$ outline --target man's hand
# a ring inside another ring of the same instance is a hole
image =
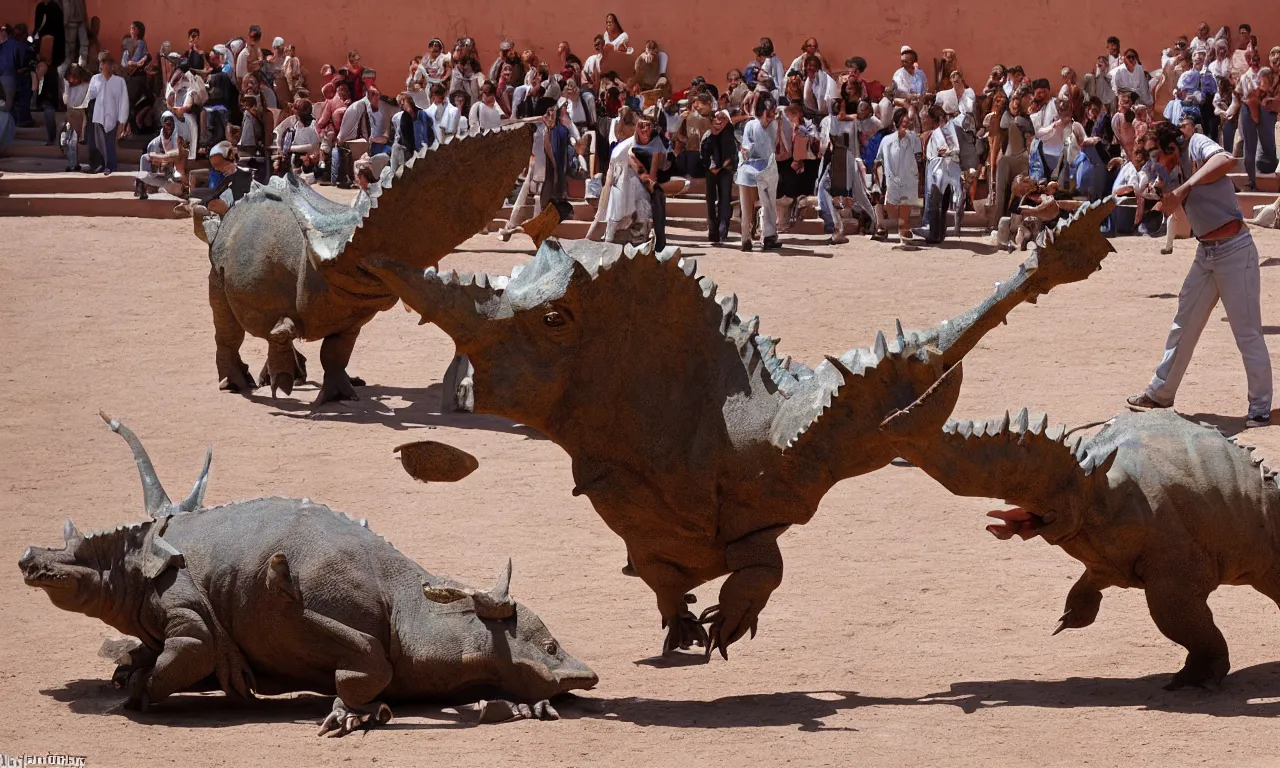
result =
[[[1161,207],[1164,212],[1170,213],[1181,209],[1184,202],[1189,194],[1190,189],[1187,185],[1183,184],[1172,190],[1161,199]]]
[[[1122,158],[1112,158],[1107,165],[1107,169],[1111,171],[1115,170],[1121,167],[1124,162]]]
[[[119,138],[124,138],[129,135],[129,129],[127,124],[121,124],[118,128],[117,134]]]
[[[1086,138],[1081,146],[1088,147],[1094,146],[1101,142],[1101,137],[1091,137]]]

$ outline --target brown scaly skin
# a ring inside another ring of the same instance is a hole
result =
[[[544,243],[535,259],[509,278],[421,272],[387,260],[370,260],[367,265],[412,308],[448,332],[473,367],[475,411],[501,415],[539,429],[571,455],[576,494],[586,495],[607,525],[624,539],[633,569],[655,593],[663,625],[669,629],[663,653],[698,645],[727,654],[726,647],[757,627],[757,617],[784,574],[777,539],[789,526],[809,521],[825,493],[840,480],[882,468],[899,454],[878,429],[883,419],[938,384],[937,400],[948,403],[933,423],[940,429],[958,395],[960,359],[1019,303],[1033,300],[1057,285],[1086,279],[1112,249],[1097,228],[1112,204],[1086,207],[981,305],[928,332],[898,333],[892,345],[881,334],[871,349],[854,349],[811,370],[775,356],[775,340],[758,333],[758,319],[740,320],[735,296],[716,297],[716,285],[675,249],[660,253],[587,242]],[[696,617],[688,608],[691,589],[727,573],[717,604]]]
[[[1086,565],[1085,572],[1069,592],[1057,632],[1091,625],[1096,617],[1105,587],[1144,588],[1151,617],[1164,635],[1187,649],[1186,662],[1165,688],[1173,690],[1186,686],[1217,687],[1230,668],[1228,648],[1207,604],[1208,595],[1222,584],[1249,585],[1280,603],[1280,545],[1276,526],[1280,497],[1273,475],[1243,448],[1211,427],[1197,425],[1168,410],[1119,414],[1094,436],[1068,447],[1066,428],[1049,430],[1046,417],[1032,420],[1025,409],[1017,417],[985,422],[948,422],[940,434],[932,428],[934,414],[948,405],[927,403],[928,397],[886,420],[883,430],[903,455],[956,495],[997,498],[1018,506],[989,513],[1004,522],[987,528],[1000,539],[1041,537]]]
[[[218,689],[243,696],[310,691],[335,694],[334,708],[321,725],[321,735],[338,736],[387,722],[392,715],[386,701],[476,701],[481,722],[516,718],[558,719],[550,699],[573,690],[591,688],[598,680],[587,666],[563,650],[535,613],[510,597],[510,560],[493,588],[481,591],[427,572],[361,523],[310,500],[265,498],[200,509],[208,465],[189,501],[170,504],[139,441],[118,422],[110,422],[133,448],[151,521],[83,537],[68,522],[63,550],[29,548],[19,563],[28,584],[44,588],[57,607],[99,618],[140,641],[112,678],[130,690],[129,706],[143,708],[176,692]]]
[[[256,188],[233,206],[223,218],[195,216],[195,233],[210,246],[209,300],[214,320],[217,370],[221,389],[248,394],[262,384],[289,394],[295,384],[306,380],[305,360],[293,345],[296,340],[321,340],[322,388],[314,403],[359,399],[354,387],[363,383],[348,376],[346,369],[361,327],[396,302],[398,297],[362,266],[367,257],[377,255],[420,269],[434,265],[485,225],[499,208],[528,157],[533,127],[526,125],[453,140],[422,151],[396,175],[387,172],[349,207],[327,200],[291,175]],[[255,379],[238,353],[246,333],[268,340],[268,356],[260,379]]]

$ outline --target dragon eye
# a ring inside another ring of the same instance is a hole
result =
[[[560,327],[565,325],[567,321],[565,317],[558,311],[550,311],[544,315],[544,324],[550,327]]]
[[[544,649],[548,655],[555,656],[558,650],[557,646],[555,642],[548,642],[544,647]]]

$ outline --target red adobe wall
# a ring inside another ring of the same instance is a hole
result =
[[[1023,64],[1029,74],[1058,80],[1057,71],[1064,63],[1086,72],[1109,34],[1119,35],[1124,47],[1136,47],[1145,61],[1159,65],[1159,52],[1179,34],[1192,34],[1201,19],[1215,27],[1250,22],[1264,49],[1280,42],[1280,11],[1263,12],[1269,3],[1256,0],[1216,0],[1208,17],[1205,3],[1177,0],[1156,4],[1110,0],[1059,0],[867,3],[806,0],[786,14],[775,0],[648,0],[637,4],[589,2],[585,0],[445,2],[414,0],[312,0],[306,3],[269,3],[253,0],[175,3],[170,0],[86,0],[90,14],[102,17],[102,45],[116,53],[132,18],[144,21],[153,51],[165,38],[185,50],[185,31],[193,25],[202,29],[204,47],[244,34],[250,23],[261,25],[267,43],[278,34],[297,46],[307,68],[314,75],[322,62],[341,63],[350,47],[359,49],[366,65],[376,68],[383,92],[394,92],[403,81],[409,58],[424,51],[428,38],[438,36],[449,46],[458,35],[475,37],[486,68],[494,60],[501,35],[513,37],[519,50],[531,46],[545,57],[554,56],[556,43],[566,39],[585,60],[593,34],[602,31],[605,12],[616,11],[635,46],[652,37],[670,54],[670,72],[677,87],[701,72],[720,84],[727,68],[745,66],[760,35],[771,35],[785,63],[791,62],[805,36],[816,35],[824,54],[834,63],[856,54],[870,61],[870,77],[887,81],[895,68],[900,45],[914,46],[931,76],[930,59],[945,46],[954,48],[971,84],[980,87],[992,63]],[[15,0],[0,16],[23,8],[31,25],[36,0]]]

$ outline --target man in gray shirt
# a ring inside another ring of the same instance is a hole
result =
[[[378,154],[388,143],[389,111],[385,105],[380,103],[380,92],[370,84],[364,97],[352,103],[345,112],[334,141],[331,159],[331,183],[347,188],[352,184],[350,168],[352,160],[350,143],[366,139],[370,142],[370,154]]]
[[[1272,368],[1262,328],[1260,305],[1260,276],[1258,252],[1235,197],[1235,186],[1227,176],[1235,164],[1234,157],[1204,134],[1193,134],[1186,140],[1175,126],[1162,122],[1146,140],[1148,150],[1171,172],[1181,171],[1183,183],[1163,197],[1164,213],[1182,210],[1199,242],[1195,259],[1179,293],[1177,310],[1163,356],[1147,389],[1126,401],[1136,409],[1170,408],[1198,340],[1220,297],[1246,370],[1249,403],[1246,427],[1266,426],[1271,422]]]

